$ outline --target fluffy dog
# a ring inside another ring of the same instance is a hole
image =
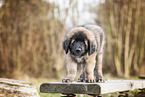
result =
[[[64,80],[63,78],[63,82],[67,82],[71,81],[71,83],[75,79],[77,71],[77,65],[81,65],[81,71],[80,76],[78,79],[78,81],[83,82],[101,82],[103,81],[102,68],[102,64],[104,48],[105,40],[105,34],[102,28],[96,25],[92,24],[88,24],[79,26],[73,28],[66,34],[65,39],[63,43],[63,49],[65,50],[66,56],[67,69],[68,73],[67,77]],[[94,79],[94,75],[95,73],[95,77]]]

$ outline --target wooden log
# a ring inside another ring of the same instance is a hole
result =
[[[36,91],[36,87],[32,86],[32,83],[18,80],[14,80],[10,79],[0,78],[0,97],[40,97],[37,90]]]
[[[137,78],[144,79],[145,79],[145,75],[141,75]]]
[[[71,94],[87,94],[98,95],[110,93],[115,92],[119,92],[131,90],[142,88],[145,88],[145,81],[143,80],[109,80],[102,83],[91,83],[75,82],[70,83],[54,82],[46,83],[42,83],[40,87],[40,92],[45,93],[54,93]]]

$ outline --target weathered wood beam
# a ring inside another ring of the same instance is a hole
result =
[[[71,94],[93,94],[97,95],[110,93],[115,92],[119,92],[126,91],[130,90],[139,89],[145,88],[145,80],[108,80],[103,83],[90,83],[76,82],[68,83],[56,82],[42,83],[40,87],[40,92],[45,93],[54,93]]]
[[[0,78],[0,97],[2,96],[3,97],[40,97],[37,90],[36,91],[36,87],[32,86],[32,83],[18,80],[14,80],[10,79]]]

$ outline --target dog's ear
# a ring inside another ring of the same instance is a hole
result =
[[[69,38],[67,41],[66,39],[63,43],[63,49],[65,50],[66,54],[68,53],[70,42]]]
[[[95,45],[92,43],[88,42],[88,54],[89,56],[95,52],[96,50],[96,45]]]

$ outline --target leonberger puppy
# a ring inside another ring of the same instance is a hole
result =
[[[87,24],[85,25],[77,26],[73,28],[68,32],[66,34],[65,39],[63,43],[63,49],[65,50],[66,56],[66,64],[68,73],[67,77],[62,80],[64,82],[70,82],[74,81],[75,78],[77,73],[77,66],[80,65],[81,65],[81,71],[80,76],[77,81],[82,82],[91,82],[89,83],[97,82],[101,82],[103,81],[102,68],[102,64],[103,56],[105,41],[105,34],[102,28],[94,24]],[[95,77],[94,79],[94,75],[95,73]]]

